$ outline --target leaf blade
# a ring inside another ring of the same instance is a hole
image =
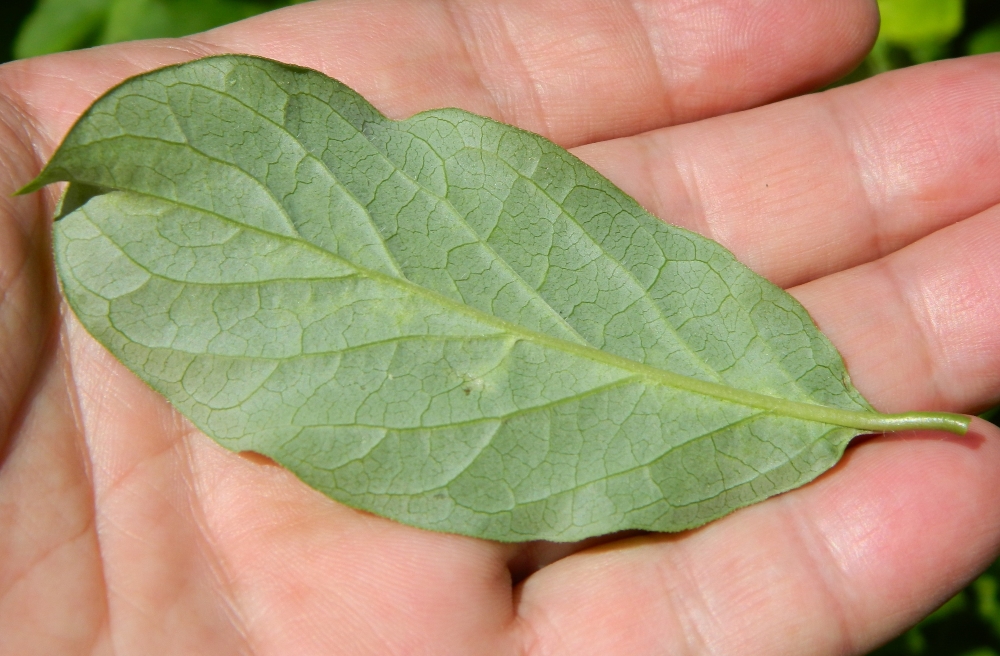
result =
[[[456,110],[433,110],[400,122],[389,121],[351,90],[319,73],[250,57],[223,56],[163,69],[118,86],[86,112],[34,186],[60,178],[98,191],[55,224],[56,259],[67,297],[88,330],[207,433],[231,449],[264,452],[337,500],[420,526],[501,540],[572,539],[629,528],[681,531],[742,506],[804,483],[836,463],[848,441],[866,427],[889,427],[850,385],[840,358],[794,299],[744,268],[718,244],[658,221],[589,167],[541,137]]]

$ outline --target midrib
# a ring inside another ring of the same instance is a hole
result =
[[[241,223],[231,218],[201,208],[186,206],[190,209],[213,215],[242,229],[254,231],[273,239],[289,241],[301,248],[306,248],[355,270],[362,276],[382,284],[392,286],[414,296],[421,297],[442,307],[503,331],[516,338],[625,371],[654,383],[737,404],[763,410],[771,414],[874,432],[886,432],[902,430],[937,429],[964,435],[971,420],[966,416],[948,413],[920,413],[882,414],[874,412],[847,410],[816,404],[795,401],[698,379],[657,368],[584,344],[575,343],[528,329],[472,307],[402,278],[397,278],[359,265],[302,239],[270,232]],[[124,193],[155,196],[129,190]],[[172,199],[159,200],[185,206]]]

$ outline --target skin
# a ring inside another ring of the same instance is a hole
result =
[[[601,543],[506,545],[410,528],[338,505],[261,458],[228,453],[195,429],[88,337],[58,296],[48,231],[58,188],[19,198],[10,194],[34,177],[78,115],[101,93],[131,74],[209,54],[241,51],[312,67],[347,82],[393,118],[439,106],[458,106],[539,132],[574,150],[660,217],[720,240],[753,269],[795,294],[842,352],[858,389],[881,411],[933,410],[975,412],[1000,402],[1000,57],[985,56],[914,67],[820,94],[793,97],[839,77],[861,59],[878,31],[875,2],[867,0],[746,0],[415,2],[385,0],[304,4],[186,39],[124,44],[0,66],[0,540],[0,654],[472,654],[542,656],[598,654],[862,654],[909,626],[980,572],[1000,552],[1000,429],[976,419],[967,437],[917,432],[860,440],[837,467],[811,484],[684,534],[615,536]]]

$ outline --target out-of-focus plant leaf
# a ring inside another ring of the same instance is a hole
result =
[[[1000,406],[996,406],[981,414],[980,417],[995,424],[1000,425]]]
[[[22,58],[102,44],[149,38],[177,37],[203,31],[304,0],[42,0],[20,29],[14,48],[15,57]]]
[[[998,592],[1000,588],[997,578],[990,572],[979,577],[972,585],[977,597],[977,610],[980,617],[991,626],[996,635],[1000,638],[1000,599],[998,599]]]
[[[84,47],[92,45],[105,23],[111,0],[41,0],[34,10],[24,22],[16,39],[13,50],[16,58],[24,58]]]
[[[1000,22],[994,22],[984,27],[977,31],[970,37],[967,47],[967,53],[971,55],[984,54],[994,52],[1000,52]]]
[[[879,0],[881,23],[879,35],[870,53],[856,69],[827,88],[852,83],[891,70],[944,57],[949,54],[949,41],[961,31],[964,21],[964,0]]]
[[[98,39],[98,43],[111,43],[130,40],[166,37],[176,37],[199,32],[265,12],[278,6],[274,3],[256,2],[241,0],[111,0],[106,22]]]
[[[914,63],[921,63],[937,59],[947,54],[947,42],[961,31],[964,21],[964,0],[878,0],[882,21],[878,40],[905,49]]]
[[[963,0],[878,0],[882,23],[879,36],[893,43],[910,46],[926,43],[943,43],[958,34],[963,25],[964,4]]]

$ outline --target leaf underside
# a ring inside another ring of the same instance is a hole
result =
[[[456,109],[431,110],[399,122],[387,119],[351,89],[320,73],[259,58],[228,55],[170,67],[128,80],[95,103],[80,119],[32,188],[63,179],[71,183],[54,229],[56,262],[66,296],[80,320],[101,343],[205,432],[228,449],[264,453],[339,502],[421,527],[505,541],[572,540],[632,528],[671,532],[693,527],[811,480],[834,464],[859,429],[837,425],[809,408],[872,412],[852,385],[839,355],[795,300],[739,263],[720,244],[658,220],[586,164],[540,136]],[[768,405],[767,398],[793,402],[796,413]]]

